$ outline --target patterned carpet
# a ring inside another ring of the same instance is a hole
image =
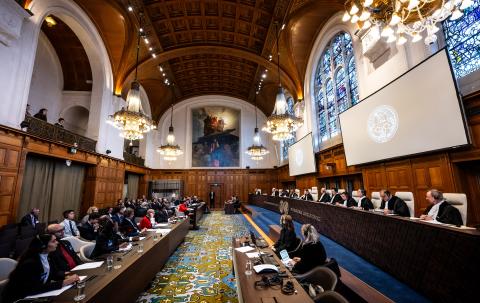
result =
[[[140,295],[136,303],[154,303],[197,302],[201,303],[222,302],[232,303],[237,302],[235,279],[232,274],[231,247],[232,236],[240,236],[247,233],[249,227],[242,215],[225,215],[221,212],[213,212],[203,217],[199,230],[189,232],[186,237],[184,243],[180,245],[162,270],[157,275],[150,289]]]

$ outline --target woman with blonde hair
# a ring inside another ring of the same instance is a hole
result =
[[[304,224],[301,228],[301,232],[304,239],[298,249],[291,254],[295,257],[291,260],[293,266],[292,270],[296,273],[301,274],[307,272],[312,269],[318,266],[324,265],[326,261],[326,253],[324,248],[320,240],[320,236],[313,225],[309,224]]]
[[[93,213],[98,213],[99,211],[98,207],[94,206],[92,206],[88,208],[87,213],[83,218],[81,221],[82,225],[87,223],[89,218],[89,215]]]

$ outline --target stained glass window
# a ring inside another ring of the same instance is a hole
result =
[[[444,33],[448,51],[451,59],[456,78],[461,78],[480,69],[480,0],[473,0],[474,4],[471,7],[464,11],[464,16],[454,21],[446,20],[443,24]]]
[[[359,102],[357,75],[356,74],[355,60],[353,56],[353,46],[351,36],[344,32],[340,32],[332,39],[325,49],[320,59],[315,73],[314,90],[314,99],[318,129],[318,133],[319,143],[328,140],[339,133],[339,129],[338,114]]]
[[[281,146],[281,159],[284,160],[288,159],[288,149],[291,145],[295,143],[295,133],[292,138],[288,140],[282,141]],[[287,99],[287,112],[292,115],[294,115],[294,100],[290,95]]]

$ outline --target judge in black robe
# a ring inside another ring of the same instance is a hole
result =
[[[381,209],[388,209],[389,213],[391,213],[404,217],[410,217],[410,212],[408,207],[404,200],[401,199],[396,196],[391,194],[388,190],[383,190],[379,193],[382,198]]]

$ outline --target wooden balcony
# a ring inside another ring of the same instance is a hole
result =
[[[139,166],[145,166],[145,159],[142,158],[133,154],[131,154],[127,152],[124,151],[123,155],[124,157],[124,161],[127,163]]]
[[[44,121],[33,117],[26,117],[23,124],[27,126],[27,133],[38,137],[56,142],[71,144],[77,143],[78,144],[77,148],[83,150],[92,152],[96,152],[96,141],[92,139],[82,136],[67,130]]]

